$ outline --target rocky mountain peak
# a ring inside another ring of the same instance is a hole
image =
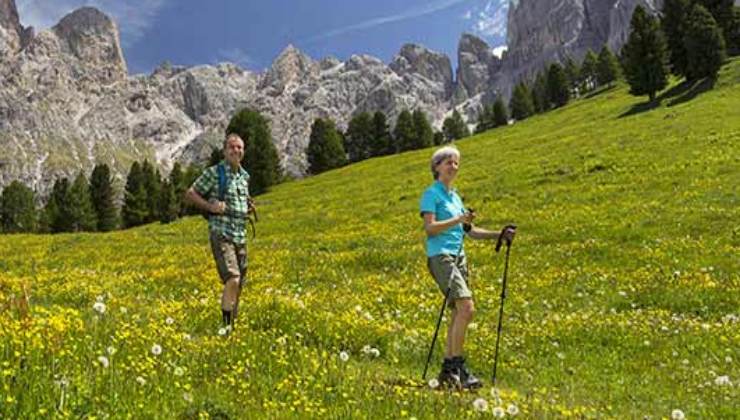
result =
[[[52,28],[52,32],[59,38],[62,49],[82,61],[102,70],[102,81],[107,83],[125,79],[128,75],[120,44],[119,30],[113,20],[97,9],[92,7],[84,7],[74,11],[62,18],[60,22]]]
[[[291,44],[289,44],[278,56],[274,61],[271,67],[266,73],[260,85],[260,88],[266,88],[271,90],[271,95],[278,95],[283,92],[288,85],[306,82],[310,79],[314,79],[318,77],[320,70],[320,65]]]
[[[463,34],[458,44],[458,54],[457,85],[455,96],[457,102],[463,101],[487,90],[493,78],[501,70],[501,60],[493,54],[493,51],[485,41],[475,35],[469,34]]]
[[[405,44],[390,64],[390,68],[396,73],[401,76],[405,74],[418,74],[429,80],[442,84],[444,87],[445,92],[451,93],[453,84],[452,71],[451,63],[448,57],[444,54],[432,51],[418,44]]]
[[[0,59],[16,54],[19,50],[23,48],[33,36],[33,28],[24,28],[20,23],[15,0],[0,0]]]

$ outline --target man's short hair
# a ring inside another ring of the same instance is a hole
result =
[[[460,152],[456,147],[452,146],[444,146],[444,147],[437,149],[432,156],[430,164],[431,164],[431,169],[434,179],[437,181],[439,174],[436,170],[436,166],[447,159],[453,157],[460,158]]]
[[[237,134],[235,133],[231,133],[227,135],[223,143],[223,147],[225,150],[229,141],[230,140],[235,138],[241,141],[243,146],[245,145],[245,144],[244,140]]]

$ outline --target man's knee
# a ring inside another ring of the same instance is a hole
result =
[[[228,289],[233,290],[237,290],[239,289],[240,281],[240,277],[236,276],[234,277],[230,277],[225,283],[225,287]]]

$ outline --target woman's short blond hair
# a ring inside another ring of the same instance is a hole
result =
[[[460,158],[460,153],[458,149],[454,146],[445,146],[436,150],[432,155],[430,164],[432,173],[435,180],[439,179],[438,178],[439,174],[436,170],[436,166],[447,159],[453,157]]]

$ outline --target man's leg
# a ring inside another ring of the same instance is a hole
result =
[[[234,312],[237,303],[239,290],[239,276],[228,278],[224,286],[222,297],[222,309],[224,316],[224,322],[228,325],[233,325],[234,318]]]

